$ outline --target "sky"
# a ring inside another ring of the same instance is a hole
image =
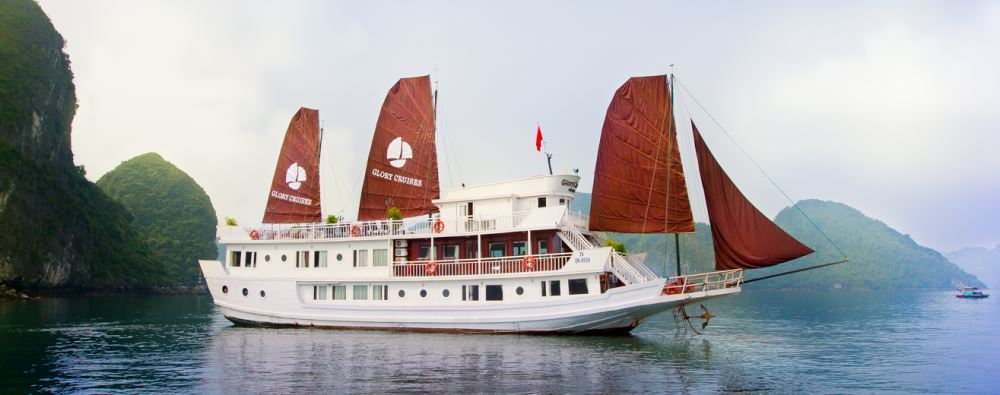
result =
[[[325,128],[322,167],[323,212],[354,217],[373,128],[387,91],[399,78],[430,74],[439,89],[438,149],[442,190],[548,173],[544,156],[534,149],[535,126],[540,124],[557,173],[580,169],[580,191],[590,192],[601,126],[612,93],[629,77],[673,72],[682,88],[677,91],[678,125],[694,120],[724,167],[755,204],[771,217],[790,203],[752,163],[750,157],[794,200],[813,198],[845,203],[941,251],[1000,244],[1000,50],[1000,3],[968,1],[663,2],[511,1],[109,1],[39,0],[67,42],[80,104],[71,131],[75,160],[93,181],[127,159],[155,151],[193,177],[208,193],[220,218],[235,217],[242,225],[260,222],[283,133],[298,107],[318,108]],[[687,170],[695,170],[690,131],[681,127],[681,146]],[[696,183],[690,183],[696,220],[707,217]]]

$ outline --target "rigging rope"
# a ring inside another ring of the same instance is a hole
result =
[[[679,79],[675,79],[681,87],[713,122],[750,161],[758,171],[760,171],[769,181],[812,226],[845,258],[847,258],[847,254],[843,252],[837,244],[824,232],[820,228],[790,197],[774,180],[770,175],[766,173],[763,169],[749,154],[699,101]],[[770,278],[772,276],[760,278]],[[788,273],[794,273],[794,271]]]
[[[773,278],[805,271],[821,268],[838,264],[848,262],[850,259],[844,259],[838,261],[821,264],[804,268],[797,269],[779,273],[760,277],[747,280],[743,281],[743,284],[751,283],[757,281]]]

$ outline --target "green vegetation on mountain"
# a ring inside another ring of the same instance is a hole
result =
[[[936,251],[916,244],[909,236],[900,233],[881,222],[866,216],[859,211],[841,203],[816,200],[804,200],[797,204],[852,260],[843,264],[784,276],[750,284],[747,288],[790,289],[949,289],[960,283],[971,285],[982,285],[975,277],[963,271]],[[837,260],[842,256],[796,209],[789,207],[781,211],[775,219],[775,223],[817,252],[794,261],[773,267],[747,271],[747,279]],[[647,252],[646,264],[660,274],[675,272],[676,261],[673,235],[612,234],[615,239],[627,245],[629,252]],[[714,252],[709,224],[698,223],[694,234],[680,235],[682,271],[686,273],[714,271]],[[586,196],[573,202],[573,210],[589,212],[590,195],[577,194]]]
[[[131,216],[125,208],[108,197],[84,177],[83,169],[73,166],[70,144],[70,128],[77,104],[68,57],[63,51],[64,42],[38,4],[31,0],[2,0],[0,4],[0,282],[30,288],[139,288],[157,286],[164,270],[153,263],[148,249],[130,228]]]
[[[155,262],[166,269],[165,284],[190,286],[203,282],[197,260],[202,259],[215,259],[218,254],[215,243],[216,229],[216,214],[208,195],[192,178],[156,153],[147,153],[123,162],[98,180],[97,185],[108,195],[126,207],[134,217],[132,226],[150,248]]]

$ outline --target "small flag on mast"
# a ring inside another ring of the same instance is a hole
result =
[[[535,146],[536,144],[536,151],[540,152],[542,147],[543,137],[540,127],[540,123],[537,129]]]

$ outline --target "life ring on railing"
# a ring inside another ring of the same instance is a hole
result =
[[[536,262],[534,257],[530,255],[528,255],[522,259],[522,266],[524,269],[531,270],[535,268],[535,264]]]
[[[434,262],[430,262],[425,265],[424,269],[426,274],[429,275],[433,275],[437,272],[438,264]]]
[[[433,228],[434,232],[439,234],[443,232],[445,228],[445,224],[444,223],[441,219],[437,219],[433,224]]]
[[[360,237],[361,233],[361,227],[358,225],[353,225],[351,228],[351,236],[354,237]]]
[[[252,240],[258,240],[260,236],[260,234],[258,230],[254,229],[249,232],[249,236],[251,239]]]

